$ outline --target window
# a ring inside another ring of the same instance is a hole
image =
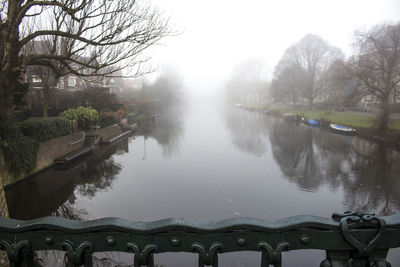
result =
[[[32,75],[32,82],[35,83],[41,83],[42,81],[42,80],[39,75]]]
[[[75,87],[76,85],[76,77],[70,76],[68,78],[68,86],[71,87]]]

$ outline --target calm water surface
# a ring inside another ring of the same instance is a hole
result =
[[[134,220],[149,221],[172,217],[185,217],[203,221],[211,221],[240,216],[273,219],[295,215],[306,214],[329,217],[332,213],[348,210],[369,210],[381,215],[398,213],[400,209],[400,154],[389,147],[375,144],[359,138],[335,134],[327,131],[294,124],[260,114],[232,108],[220,108],[205,102],[193,105],[180,113],[163,114],[155,125],[141,134],[101,148],[94,154],[70,166],[65,170],[49,169],[7,189],[7,198],[11,218],[28,219],[51,215],[84,220],[105,217],[122,217]],[[284,266],[317,266],[324,257],[324,252],[301,251],[284,254]],[[260,253],[232,253],[220,256],[220,266],[260,266]],[[156,262],[165,266],[196,266],[197,259],[194,254],[167,254],[155,255]],[[97,256],[112,258],[121,265],[129,260],[130,255],[111,253]],[[57,256],[49,252],[40,255],[53,265]],[[400,264],[392,252],[390,258],[394,267]]]

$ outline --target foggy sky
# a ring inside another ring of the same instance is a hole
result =
[[[274,66],[282,56],[285,49],[308,33],[318,34],[329,43],[342,49],[348,57],[351,53],[352,34],[354,30],[385,22],[400,22],[400,0],[337,0],[333,1],[311,0],[296,1],[292,0],[248,0],[244,1],[234,0],[154,0],[153,4],[159,7],[171,18],[171,24],[176,31],[181,31],[181,35],[164,39],[161,46],[156,47],[152,53],[154,64],[172,64],[183,74],[187,89],[198,96],[205,96],[213,94],[229,76],[235,65],[249,58],[260,57],[266,62],[266,72],[271,78]]]

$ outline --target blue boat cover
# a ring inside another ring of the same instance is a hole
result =
[[[308,119],[307,122],[309,125],[314,125],[315,126],[321,124],[319,122],[313,119]]]

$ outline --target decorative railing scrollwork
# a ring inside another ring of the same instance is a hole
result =
[[[131,242],[127,244],[128,250],[128,252],[133,252],[135,256],[134,261],[134,267],[139,267],[143,265],[145,265],[149,267],[153,267],[154,265],[154,253],[156,253],[158,249],[159,248],[155,245],[146,245],[142,250],[134,243]]]
[[[41,250],[65,250],[69,266],[92,266],[92,253],[108,251],[130,252],[134,254],[134,266],[154,266],[154,254],[168,252],[189,252],[198,254],[200,266],[218,266],[218,254],[239,251],[255,251],[261,253],[261,267],[282,266],[282,252],[305,249],[317,249],[326,251],[326,259],[322,260],[320,267],[337,267],[366,266],[385,267],[390,266],[386,258],[389,249],[400,247],[400,214],[382,217],[360,212],[347,212],[343,214],[335,214],[330,218],[311,216],[297,216],[271,221],[260,220],[251,218],[236,218],[210,223],[201,223],[186,219],[169,219],[151,222],[135,222],[117,218],[109,218],[90,221],[74,221],[61,218],[49,217],[28,221],[21,221],[0,217],[0,250],[6,251],[12,266],[33,266],[33,252]]]
[[[206,265],[210,265],[214,267],[218,267],[218,253],[221,253],[223,249],[223,245],[218,242],[213,244],[207,249],[202,244],[198,243],[194,243],[191,247],[195,252],[199,253],[199,267],[203,267]]]

